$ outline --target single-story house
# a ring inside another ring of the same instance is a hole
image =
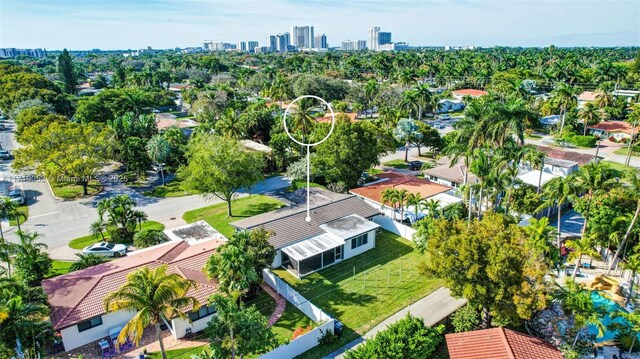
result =
[[[488,94],[488,92],[483,90],[473,89],[462,89],[458,90],[455,90],[451,92],[454,98],[460,100],[467,96],[474,98],[477,98]]]
[[[545,160],[546,163],[549,159],[554,159],[568,161],[573,162],[581,166],[595,161],[595,156],[578,152],[565,150],[552,147],[544,146],[536,146],[537,150],[544,153],[547,157]]]
[[[632,124],[628,122],[624,121],[605,121],[589,127],[590,133],[604,139],[614,138],[617,142],[623,139],[630,139],[632,136],[637,137],[640,133],[640,126],[636,126],[634,131]]]
[[[191,244],[184,240],[176,240],[133,252],[122,258],[42,281],[42,285],[47,296],[50,308],[50,319],[54,330],[60,334],[66,351],[82,346],[106,337],[113,333],[119,333],[124,326],[136,313],[122,310],[109,313],[105,311],[104,299],[110,293],[115,291],[125,283],[128,274],[145,267],[152,268],[167,264],[169,273],[176,273],[197,283],[196,289],[191,289],[187,295],[195,297],[204,306],[196,311],[186,308],[190,321],[174,318],[164,322],[163,328],[167,328],[175,339],[185,336],[188,327],[193,333],[203,330],[215,312],[214,308],[205,306],[209,297],[217,291],[217,282],[208,279],[202,270],[207,260],[224,241],[213,239]]]
[[[193,245],[204,241],[215,240],[226,242],[227,238],[205,221],[201,220],[196,222],[164,230],[165,237],[172,241],[185,241],[191,245]]]
[[[276,250],[276,255],[271,267],[283,267],[297,277],[300,278],[346,259],[356,256],[375,247],[376,231],[380,226],[371,220],[380,213],[353,195],[339,195],[333,194],[322,201],[315,201],[310,206],[309,221],[306,221],[307,213],[306,203],[295,205],[230,223],[234,227],[239,230],[249,230],[260,228],[273,232],[268,241]]]
[[[548,115],[550,116],[545,116],[540,118],[539,121],[542,126],[546,128],[551,128],[558,125],[559,124],[561,120],[561,116],[559,115]]]
[[[552,173],[549,171],[532,170],[518,175],[517,178],[524,183],[533,187],[538,188],[539,183],[541,188],[548,182],[555,178],[562,177],[561,175]]]
[[[430,169],[424,170],[425,177],[434,182],[452,187],[460,187],[464,182],[465,173],[467,169],[464,165],[462,159],[452,166],[451,165],[451,158],[444,156],[438,160],[439,165]],[[468,171],[467,178],[468,183],[478,183],[479,181],[473,173],[469,172]]]
[[[359,116],[357,112],[334,112],[336,119],[340,116],[344,116],[348,117],[349,121],[352,123],[357,122],[357,120]],[[331,123],[332,121],[332,117],[330,112],[326,112],[324,116],[323,117],[319,117],[315,119],[317,122],[326,123]]]
[[[582,108],[586,103],[595,101],[596,99],[597,93],[592,91],[583,91],[582,93],[577,96],[577,106],[578,108]]]
[[[168,113],[155,113],[156,124],[158,131],[161,132],[165,131],[170,128],[175,126],[181,129],[188,137],[199,124],[198,122],[191,119],[187,119],[179,120],[175,115]]]
[[[629,103],[633,101],[635,99],[640,97],[640,91],[634,90],[614,90],[612,94],[616,97],[622,97],[626,98]]]
[[[407,190],[408,193],[415,194],[420,194],[423,200],[438,200],[441,208],[443,208],[454,203],[462,201],[461,199],[453,195],[452,187],[441,184],[422,178],[417,177],[413,175],[390,171],[375,176],[381,180],[357,188],[351,189],[350,193],[355,194],[371,206],[378,209],[386,215],[394,219],[407,220],[413,223],[421,218],[426,214],[424,210],[414,213],[415,209],[413,205],[405,205],[404,213],[404,218],[397,218],[400,214],[397,209],[389,208],[383,208],[382,194],[387,189]],[[391,206],[388,202],[385,206]]]
[[[438,101],[439,106],[436,112],[437,113],[442,113],[458,111],[462,110],[466,107],[461,99],[442,99]]]
[[[504,328],[499,327],[495,328],[457,333],[450,333],[445,335],[446,344],[450,359],[558,359],[562,359],[564,356],[555,346],[539,338]]]

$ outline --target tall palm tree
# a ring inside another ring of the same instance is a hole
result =
[[[133,210],[131,213],[131,218],[136,221],[137,225],[138,223],[139,230],[143,230],[141,226],[143,222],[147,220],[148,218],[147,214],[143,211],[139,210]]]
[[[540,211],[547,207],[556,206],[557,210],[557,247],[560,248],[561,244],[561,227],[562,207],[568,202],[576,200],[576,189],[572,184],[572,180],[568,178],[557,177],[546,183],[543,189],[543,194],[544,202],[536,211]]]
[[[583,135],[586,136],[587,134],[587,130],[589,126],[594,125],[600,122],[604,117],[605,113],[600,110],[593,102],[589,102],[582,107],[578,113],[578,117],[582,119],[583,129]]]
[[[29,233],[20,231],[15,231],[19,241],[13,247],[15,254],[15,261],[16,275],[26,283],[31,286],[39,285],[41,280],[46,276],[51,268],[51,260],[48,255],[43,251],[49,247],[43,242],[36,242],[43,236],[36,232]]]
[[[626,259],[622,264],[623,268],[632,271],[631,279],[628,293],[625,300],[625,307],[629,303],[633,291],[634,281],[637,273],[640,269],[640,254],[636,253],[636,254],[630,256],[626,258]]]
[[[556,229],[549,225],[549,220],[546,216],[540,219],[532,218],[529,221],[529,225],[523,228],[527,236],[527,246],[534,250],[535,253],[538,253],[542,261],[548,261],[552,264],[557,264],[559,259],[558,252],[558,248],[555,248],[552,243]]]
[[[230,138],[239,139],[243,139],[246,135],[246,127],[244,122],[241,117],[237,115],[236,111],[233,109],[228,109],[216,123],[215,127],[221,134]]]
[[[560,108],[561,112],[560,114],[561,118],[561,122],[560,133],[562,133],[565,124],[566,112],[574,106],[577,101],[575,88],[570,85],[563,83],[559,83],[556,87],[551,93],[552,97],[552,102]]]
[[[640,310],[635,310],[632,312],[628,312],[623,310],[614,311],[611,315],[611,319],[620,318],[625,319],[621,321],[613,321],[610,325],[610,330],[615,330],[621,332],[628,332],[633,338],[629,348],[628,357],[632,357],[631,356],[637,337],[640,333]]]
[[[11,278],[11,257],[15,250],[15,244],[7,241],[3,236],[0,236],[0,261],[7,263],[7,276]]]
[[[397,198],[396,196],[397,201],[400,211],[400,221],[402,222],[404,219],[404,214],[405,206],[408,202],[409,195],[410,193],[405,189],[399,189],[401,190],[397,190]]]
[[[633,229],[637,223],[640,212],[640,196],[638,196],[636,205],[636,209],[625,234],[609,264],[606,274],[609,275],[619,255],[621,250],[625,245]],[[628,176],[630,189],[636,194],[640,193],[640,175],[633,172],[629,172],[627,176]]]
[[[94,238],[98,238],[99,236],[104,242],[105,238],[104,234],[107,230],[107,226],[103,219],[99,218],[98,220],[90,224],[90,233]]]
[[[566,241],[566,247],[572,250],[569,254],[567,259],[570,261],[576,260],[576,264],[571,278],[575,279],[579,268],[581,264],[582,257],[586,255],[592,258],[598,259],[600,256],[598,252],[594,249],[596,244],[593,239],[589,236],[583,236],[577,239]]]
[[[590,207],[594,196],[595,195],[603,193],[619,185],[616,174],[610,166],[604,163],[596,163],[592,162],[582,167],[571,175],[570,178],[575,188],[586,191],[587,201],[588,201],[584,215],[584,222],[582,230],[582,235],[585,235],[588,224]]]
[[[431,218],[435,218],[439,215],[440,209],[440,201],[438,200],[432,199],[428,199],[424,204],[424,209],[427,210],[428,216]]]
[[[105,256],[96,255],[92,254],[88,254],[76,253],[76,256],[79,258],[71,265],[70,270],[75,271],[87,268],[103,263],[108,262],[110,259]]]
[[[247,292],[253,284],[259,282],[260,278],[255,269],[254,262],[254,258],[244,248],[234,245],[225,244],[219,248],[217,252],[209,258],[205,266],[205,271],[210,278],[216,278],[219,283],[218,288],[223,292],[229,294],[236,292],[243,293]]]
[[[423,199],[420,193],[409,193],[407,197],[407,204],[408,206],[413,205],[414,207],[414,212],[416,220],[418,219],[418,215],[420,212]]]
[[[47,320],[49,315],[49,309],[46,304],[35,301],[31,301],[18,295],[16,296],[10,296],[1,298],[5,302],[0,302],[0,315],[5,318],[1,321],[0,330],[0,342],[5,343],[9,346],[14,346],[18,340],[22,345],[30,343],[34,340],[34,333],[44,333],[50,328],[50,324]]]
[[[219,294],[212,295],[209,299],[209,303],[215,307],[217,316],[216,320],[222,324],[229,330],[229,342],[226,343],[230,350],[232,359],[236,359],[236,353],[238,344],[235,338],[236,329],[240,323],[236,320],[239,310],[240,310],[238,300],[240,296],[240,293],[234,292],[227,296],[223,296]]]
[[[567,284],[563,294],[562,302],[564,311],[574,316],[574,327],[576,330],[576,336],[571,347],[575,347],[581,333],[580,329],[588,325],[594,325],[598,331],[598,337],[602,337],[604,330],[604,325],[601,319],[605,313],[603,307],[597,307],[592,300],[590,292],[584,289],[574,281],[570,279]]]
[[[484,191],[486,183],[493,171],[490,158],[486,150],[480,149],[476,149],[473,155],[473,159],[471,163],[471,170],[477,177],[480,181],[479,186],[478,212],[478,216],[482,215],[481,214]]]
[[[372,102],[373,100],[377,95],[379,91],[379,87],[380,87],[377,81],[375,80],[370,80],[365,84],[364,88],[365,98],[366,98],[368,110],[372,110]],[[372,117],[374,111],[370,111]]]
[[[188,319],[187,315],[182,311],[188,308],[198,309],[200,305],[194,297],[187,295],[190,290],[196,288],[196,282],[188,280],[175,273],[167,274],[167,266],[163,265],[154,269],[145,267],[129,274],[125,283],[116,291],[108,294],[104,300],[105,309],[108,313],[122,310],[137,311],[136,315],[128,321],[118,336],[118,342],[124,343],[127,337],[132,338],[138,344],[146,327],[152,324],[155,328],[156,336],[160,346],[162,358],[167,359],[160,327],[163,320],[170,320],[176,317]]]
[[[302,141],[299,141],[304,143],[305,137],[311,134],[313,126],[316,122],[311,112],[312,107],[314,102],[308,98],[304,98],[297,101],[298,106],[295,110],[295,112],[288,116],[289,130],[292,132],[300,131],[302,134]]]
[[[161,174],[162,185],[165,185],[164,169],[163,167],[165,162],[168,160],[171,153],[171,146],[167,140],[161,134],[156,134],[147,142],[146,147],[147,154],[151,160],[159,165]]]
[[[3,218],[11,219],[15,220],[19,231],[21,230],[20,224],[20,219],[26,219],[26,215],[21,211],[19,209],[20,205],[16,202],[13,201],[6,197],[0,201],[0,215]]]

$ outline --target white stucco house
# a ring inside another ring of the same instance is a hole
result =
[[[438,101],[438,106],[439,106],[436,112],[437,113],[444,113],[458,111],[463,110],[465,107],[464,102],[460,99],[442,99]]]
[[[589,127],[590,133],[599,137],[603,139],[613,139],[616,141],[627,140],[632,137],[637,138],[640,133],[640,126],[638,126],[634,129],[632,124],[628,122],[624,121],[605,121]]]
[[[177,273],[184,277],[196,281],[197,287],[186,294],[194,297],[203,305],[199,310],[193,311],[189,308],[185,308],[189,321],[178,318],[169,318],[162,326],[164,330],[169,330],[174,338],[180,338],[186,335],[188,328],[193,333],[203,330],[215,312],[215,308],[206,306],[208,297],[217,291],[217,282],[208,279],[202,271],[207,260],[224,241],[217,239],[202,239],[191,243],[184,240],[174,240],[149,248],[133,252],[125,257],[64,275],[44,280],[42,285],[47,296],[50,308],[50,320],[55,331],[60,334],[66,351],[100,340],[112,335],[117,335],[124,326],[136,313],[128,311],[105,312],[104,298],[110,293],[115,291],[125,283],[128,274],[144,267],[155,268],[166,264],[168,273]]]
[[[306,221],[307,213],[306,204],[295,205],[230,223],[238,230],[249,230],[260,228],[273,232],[268,242],[276,249],[276,255],[272,267],[276,268],[282,267],[300,279],[307,275],[367,251],[375,247],[376,231],[380,226],[371,220],[380,213],[360,200],[356,196],[331,194],[331,198],[312,205],[310,209],[310,221]]]

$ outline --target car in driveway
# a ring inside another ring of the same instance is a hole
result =
[[[86,247],[82,251],[83,254],[90,254],[106,256],[113,257],[117,258],[126,255],[127,251],[127,246],[120,244],[111,243],[105,242],[99,242]]]
[[[10,150],[3,149],[1,150],[0,151],[0,159],[3,160],[8,160],[12,158],[12,154],[11,154]]]
[[[442,115],[437,118],[440,120],[450,120],[451,118],[451,116],[447,114],[443,115]]]
[[[420,170],[423,164],[421,161],[410,161],[408,164],[408,166],[409,170],[416,171]]]

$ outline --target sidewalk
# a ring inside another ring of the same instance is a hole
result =
[[[363,336],[353,341],[336,351],[324,357],[323,359],[343,358],[346,351],[356,347],[366,340],[372,338],[379,332],[387,328],[388,325],[392,324],[405,317],[409,313],[416,317],[422,318],[427,326],[433,326],[447,317],[468,302],[464,299],[456,299],[451,297],[449,289],[441,287],[432,293],[399,311],[374,327]]]

